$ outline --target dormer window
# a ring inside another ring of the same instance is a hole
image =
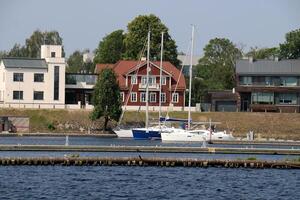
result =
[[[53,58],[57,57],[56,56],[55,52],[51,52],[51,57]]]

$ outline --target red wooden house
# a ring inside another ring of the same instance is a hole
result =
[[[109,64],[97,64],[95,70],[96,73],[98,73],[103,69],[107,67],[112,68],[116,74],[121,91],[121,95],[122,101],[125,106],[126,102],[128,106],[146,106],[146,84],[147,80],[146,73],[147,65],[146,61],[128,61],[122,60],[113,65]],[[163,68],[162,77],[162,93],[161,98],[162,102],[162,106],[169,106],[171,102],[173,106],[182,107],[185,105],[185,91],[186,87],[184,75],[173,65],[169,62],[166,61],[162,63]],[[149,81],[149,106],[159,106],[159,95],[160,73],[160,62],[159,61],[155,62],[150,62]]]

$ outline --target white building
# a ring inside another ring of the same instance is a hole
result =
[[[41,59],[21,58],[2,58],[0,65],[0,105],[3,107],[30,108],[65,108],[65,68],[66,64],[65,60],[62,56],[62,47],[59,45],[41,45]]]

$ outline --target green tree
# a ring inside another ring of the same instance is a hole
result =
[[[250,56],[254,58],[255,59],[264,59],[278,57],[279,55],[279,48],[275,47],[271,48],[263,48],[259,49],[258,47],[251,47],[250,51],[247,54],[246,52],[246,56]]]
[[[199,63],[196,68],[196,77],[202,78],[208,90],[219,89],[232,89],[235,84],[235,63],[236,59],[241,58],[242,54],[238,48],[229,40],[224,38],[216,38],[209,41],[209,43],[205,46],[204,51],[204,55],[199,61]]]
[[[15,44],[12,49],[8,52],[7,57],[27,57],[27,55],[28,55],[25,47],[20,45],[21,44]]]
[[[177,47],[175,41],[171,37],[168,32],[168,28],[164,25],[158,17],[152,14],[148,15],[141,15],[137,17],[127,25],[128,32],[126,36],[124,41],[125,47],[124,59],[138,59],[141,51],[144,45],[147,38],[147,34],[150,27],[151,33],[151,42],[150,53],[151,59],[160,59],[161,32],[164,32],[164,60],[169,61],[176,66],[180,65],[179,64],[179,60],[177,58]]]
[[[300,29],[297,29],[286,34],[285,39],[287,40],[282,44],[280,44],[280,56],[281,58],[290,59],[295,59],[300,58]]]
[[[5,51],[0,51],[0,59],[5,58],[3,57],[7,57],[8,53]]]
[[[124,47],[123,43],[125,36],[123,32],[123,30],[117,30],[105,36],[99,44],[97,49],[95,51],[94,63],[115,63],[121,59],[124,52]]]
[[[76,50],[76,51],[72,53],[69,57],[67,61],[68,66],[66,70],[69,73],[77,73],[81,71],[83,67],[83,54],[78,50]]]
[[[120,96],[120,90],[119,86],[117,82],[116,76],[112,69],[104,69],[99,73],[99,78],[94,88],[93,98],[93,102],[94,108],[90,116],[93,121],[102,117],[104,118],[104,130],[107,130],[108,121],[113,120],[117,121],[119,118],[122,112]]]
[[[37,30],[33,32],[33,34],[29,37],[31,38],[26,39],[25,46],[27,53],[27,57],[35,58],[39,58],[40,56],[40,49],[42,44],[61,45],[62,45],[62,39],[57,31],[53,31],[47,32],[49,31],[42,32],[39,30]],[[65,54],[63,49],[63,51],[63,57]]]

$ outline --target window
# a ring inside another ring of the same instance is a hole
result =
[[[55,66],[54,69],[54,100],[59,100],[59,66]]]
[[[147,81],[147,77],[143,76],[141,80],[142,85],[146,85]]]
[[[149,76],[149,86],[151,86],[155,84],[156,82],[156,77],[152,76]],[[143,76],[141,80],[142,85],[146,85],[147,83],[147,77],[145,76]]]
[[[137,102],[137,94],[138,93],[135,92],[131,93],[131,102]]]
[[[131,84],[137,84],[137,79],[136,75],[132,76],[131,77]]]
[[[44,92],[42,91],[34,91],[33,98],[35,100],[43,100],[44,98]]]
[[[34,82],[44,82],[44,74],[36,73],[34,75]]]
[[[55,52],[51,52],[51,57],[54,58],[55,58],[56,54]]]
[[[297,86],[297,78],[295,77],[280,77],[281,83],[280,85],[283,86]]]
[[[177,93],[172,93],[172,103],[178,103],[179,99],[179,94]]]
[[[23,100],[23,91],[13,91],[13,99],[16,100]]]
[[[161,77],[161,85],[166,85],[166,77]]]
[[[240,79],[240,85],[252,85],[252,77],[246,76],[242,76],[238,78]]]
[[[280,93],[279,95],[278,93],[278,98],[276,98],[276,103],[283,104],[297,104],[297,94],[295,93]]]
[[[120,92],[120,98],[123,103],[124,101],[125,96],[124,98],[124,92]]]
[[[23,82],[23,73],[13,73],[13,81],[16,82]]]
[[[273,104],[274,102],[274,93],[260,92],[253,92],[252,95],[252,103],[255,104]]]
[[[156,93],[150,93],[150,102],[154,103],[155,101],[156,103]]]
[[[140,95],[140,102],[146,102],[146,93],[145,92],[141,92]]]
[[[166,93],[161,93],[161,103],[165,103],[166,101]]]

